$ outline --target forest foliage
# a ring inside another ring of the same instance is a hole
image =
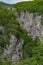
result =
[[[43,41],[40,41],[37,37],[33,40],[30,36],[27,36],[27,34],[26,30],[25,30],[22,28],[21,27],[19,21],[16,20],[16,15],[15,11],[7,10],[1,7],[0,8],[0,26],[3,26],[4,27],[4,31],[3,34],[1,29],[0,32],[0,53],[2,53],[4,49],[5,48],[7,47],[5,46],[10,44],[9,41],[10,37],[10,33],[15,35],[17,38],[18,39],[22,38],[24,41],[24,43],[22,48],[23,52],[22,50],[23,56],[23,57],[21,61],[16,63],[15,65],[43,65]],[[43,13],[43,0],[36,0],[35,2],[35,0],[31,2],[30,1],[28,2],[24,2],[18,3],[14,5],[11,5],[11,6],[16,8],[19,14],[21,11],[29,11],[30,13],[33,12],[33,13],[37,12],[41,14]],[[4,58],[0,58],[0,65],[14,65],[12,61],[9,61]],[[2,4],[3,3],[0,4],[1,6]]]

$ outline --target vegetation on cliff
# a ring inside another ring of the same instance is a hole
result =
[[[15,65],[39,65],[43,65],[43,41],[41,41],[36,37],[37,38],[33,40],[30,36],[27,36],[27,31],[26,31],[22,28],[21,27],[19,21],[16,20],[16,12],[15,11],[7,10],[1,7],[0,8],[0,26],[3,26],[4,28],[4,32],[2,32],[1,28],[0,31],[0,53],[4,52],[3,51],[5,47],[6,49],[6,45],[9,45],[10,43],[9,44],[10,34],[14,34],[17,38],[17,39],[21,39],[20,38],[24,40],[24,43],[22,48],[23,52],[22,50],[23,56],[23,57],[21,61],[16,63]],[[28,11],[31,13],[32,11],[33,13],[37,12],[41,14],[43,13],[43,1],[41,0],[40,1],[36,0],[37,1],[28,2],[24,2],[18,3],[14,5],[11,6],[14,7],[15,7],[20,14],[21,11],[25,11],[23,12]],[[5,60],[7,59],[5,58],[0,58],[0,65],[14,65],[12,62],[12,61]],[[3,3],[0,4],[1,6],[2,4]]]
[[[21,11],[25,11],[23,12],[28,11],[31,13],[31,12],[36,13],[34,12],[43,13],[43,0],[34,0],[36,1],[31,1],[27,2],[29,1],[25,2],[21,2],[14,5],[11,5],[16,8],[17,8],[17,10],[20,14]]]

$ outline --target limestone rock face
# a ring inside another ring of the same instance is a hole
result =
[[[37,37],[36,36],[40,39],[43,38],[41,36],[43,32],[42,33],[43,29],[42,30],[43,26],[41,23],[41,20],[42,16],[37,14],[38,13],[30,13],[26,11],[27,12],[21,12],[19,17],[18,15],[17,21],[18,19],[20,22],[21,27],[22,27],[27,31],[28,35],[29,35],[33,38]]]
[[[12,56],[12,60],[15,62],[16,62],[22,59],[22,47],[23,41],[21,40],[18,45],[17,45],[15,50]]]
[[[10,42],[10,44],[6,50],[4,51],[4,55],[7,54],[12,54],[14,50],[15,47],[14,46],[16,45],[17,39],[14,35],[11,35]]]
[[[17,9],[10,6],[6,5],[2,5],[2,9],[3,8],[7,10],[17,11],[15,10]]]
[[[11,35],[10,40],[10,45],[7,47],[8,48],[4,50],[3,56],[7,56],[8,55],[7,59],[9,60],[9,59],[15,62],[20,61],[18,60],[22,59],[22,47],[23,41],[21,40],[18,41],[16,37],[14,36],[16,35]]]
[[[27,31],[27,35],[32,37],[33,38],[37,37],[41,40],[43,40],[43,25],[41,24],[41,20],[42,16],[37,14],[38,13],[30,13],[26,11],[27,12],[23,12],[23,11],[19,14],[21,15],[16,15],[19,17],[16,18],[19,22],[22,28],[23,28]],[[7,59],[9,59],[15,62],[16,62],[22,59],[22,50],[23,40],[22,39],[18,40],[15,35],[10,34],[10,41],[9,39],[10,45],[6,47],[8,48],[6,49],[4,49],[3,56],[4,56],[8,55]],[[3,26],[0,25],[0,31],[2,31],[3,33]],[[14,10],[14,9],[15,8],[11,9]],[[8,7],[8,9],[9,9],[9,8]],[[0,32],[0,33],[1,33],[2,32]]]

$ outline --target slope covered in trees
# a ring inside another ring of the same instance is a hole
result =
[[[25,11],[33,12],[34,14],[34,12],[43,13],[43,0],[38,0],[40,1],[36,0],[35,1],[31,1],[27,2],[29,1],[25,2],[18,3],[14,5],[13,5],[16,9],[17,7],[17,11],[20,12],[24,10]]]
[[[24,40],[22,49],[22,53],[23,55],[22,60],[21,60],[15,64],[11,61],[6,59],[6,57],[2,57],[0,56],[0,65],[43,65],[43,41],[40,41],[37,37],[34,39],[33,39],[29,36],[27,36],[27,31],[22,28],[21,27],[19,22],[16,18],[17,16],[15,11],[7,10],[1,7],[0,8],[0,28],[2,26],[4,30],[3,34],[1,28],[0,31],[0,54],[1,54],[6,47],[6,45],[7,45],[11,44],[9,42],[10,37],[10,33],[15,35],[17,38],[18,39],[23,39]],[[36,0],[37,1],[28,2],[24,2],[18,3],[14,5],[11,5],[11,6],[16,8],[17,12],[20,13],[22,11],[29,11],[30,13],[33,12],[33,13],[38,12],[38,14],[42,14],[43,16],[43,1],[41,0],[40,1]],[[1,6],[3,3],[0,4]]]

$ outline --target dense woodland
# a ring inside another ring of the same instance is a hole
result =
[[[1,26],[5,27],[3,28],[4,30],[3,34],[0,28],[0,53],[2,53],[4,49],[5,48],[7,47],[5,46],[11,44],[9,43],[10,33],[14,34],[17,38],[18,39],[22,38],[24,41],[24,43],[22,48],[23,52],[22,50],[23,54],[23,56],[22,60],[19,61],[21,62],[18,62],[15,64],[11,61],[6,60],[6,57],[0,57],[0,65],[43,65],[43,41],[40,41],[37,37],[34,39],[33,39],[29,36],[27,36],[27,31],[22,28],[21,27],[19,21],[16,20],[16,18],[17,16],[15,11],[7,10],[3,8],[2,9],[2,5],[8,5],[11,7],[15,7],[19,15],[21,11],[29,11],[30,13],[33,12],[33,13],[38,12],[38,15],[42,14],[43,16],[43,0],[37,0],[30,2],[31,1],[27,2],[23,2],[15,4],[9,5],[9,4],[1,3],[0,1],[0,26]],[[43,21],[42,22],[43,24]]]

